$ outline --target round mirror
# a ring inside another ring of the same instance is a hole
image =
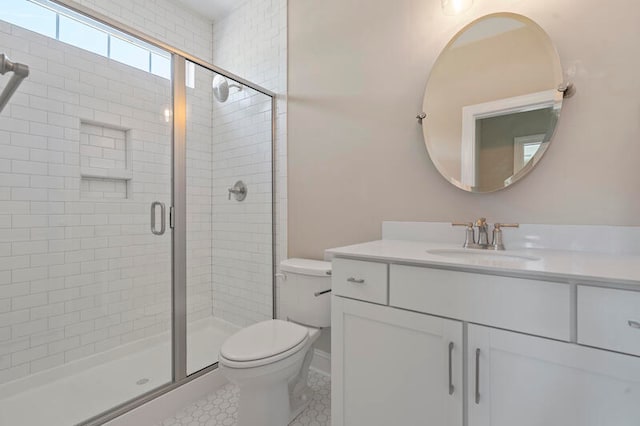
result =
[[[423,106],[426,117],[423,121],[423,129],[426,146],[432,160],[439,172],[454,185],[469,192],[490,192],[505,188],[525,176],[541,158],[550,142],[556,126],[564,95],[559,89],[562,82],[562,70],[558,53],[545,31],[533,21],[521,15],[501,13],[486,16],[471,23],[454,36],[437,59],[427,83]]]

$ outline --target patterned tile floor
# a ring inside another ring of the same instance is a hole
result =
[[[237,421],[238,388],[232,384],[227,384],[222,388],[176,413],[173,417],[167,419],[157,426],[235,426]],[[313,397],[307,409],[302,412],[289,426],[330,426],[330,376],[311,370],[309,377],[309,384],[314,392]]]

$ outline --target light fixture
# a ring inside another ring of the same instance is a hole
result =
[[[470,8],[473,4],[473,0],[441,0],[442,7],[444,15],[456,15],[464,12]]]

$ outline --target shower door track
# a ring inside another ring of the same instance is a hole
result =
[[[79,13],[171,53],[172,57],[172,93],[173,115],[172,150],[172,207],[175,215],[172,230],[172,382],[150,391],[82,422],[81,426],[96,426],[101,425],[145,404],[185,384],[217,369],[218,362],[187,376],[186,356],[187,332],[186,315],[187,311],[186,290],[186,99],[185,64],[187,60],[204,68],[240,83],[271,98],[271,162],[272,192],[272,298],[273,307],[272,318],[276,318],[276,289],[275,280],[276,250],[276,173],[274,164],[276,156],[275,148],[276,126],[276,94],[269,90],[132,28],[71,0],[49,0],[55,3]]]

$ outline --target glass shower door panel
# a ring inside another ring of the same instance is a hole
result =
[[[0,23],[0,53],[7,53],[11,59],[29,65],[31,71],[0,116],[0,424],[56,426],[78,423],[171,381],[171,232],[165,225],[171,200],[171,80],[5,22]],[[155,236],[151,228],[152,216],[156,221]]]
[[[188,63],[187,82],[190,68],[193,84],[187,87],[187,346],[187,373],[191,374],[217,362],[220,348],[226,338],[241,327],[272,317],[273,282],[272,253],[272,109],[270,97],[197,65]]]

